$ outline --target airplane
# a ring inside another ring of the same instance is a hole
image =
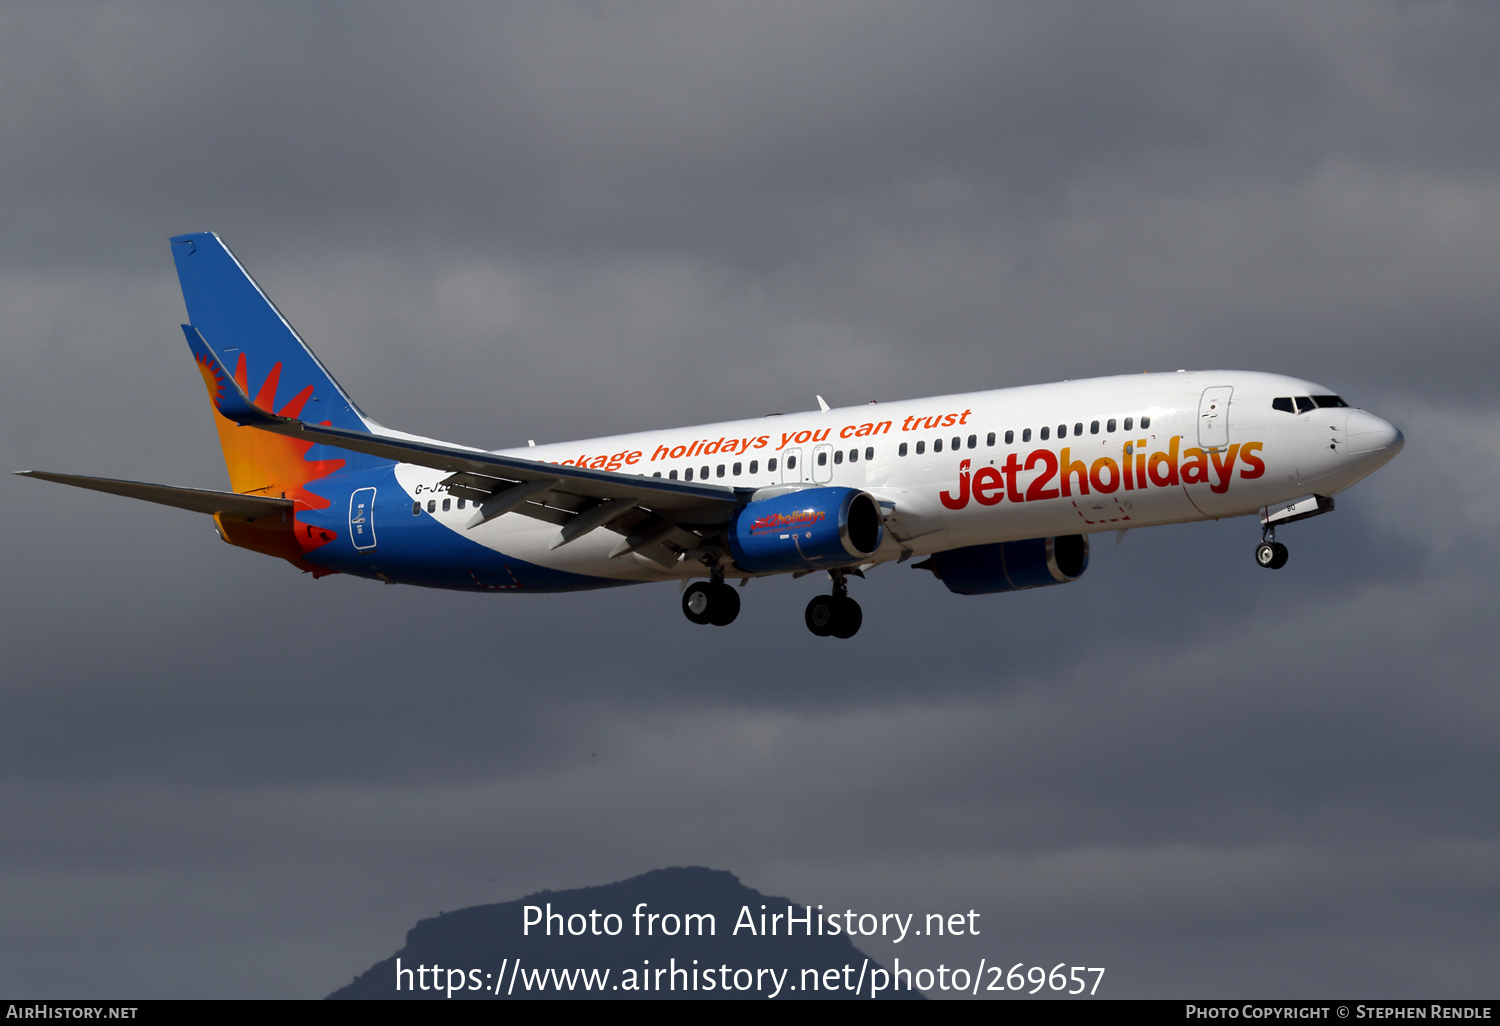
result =
[[[728,626],[739,613],[740,597],[728,581],[780,574],[824,574],[832,586],[807,604],[804,623],[815,636],[853,638],[863,619],[848,583],[880,565],[911,562],[959,595],[984,595],[1075,582],[1089,566],[1091,535],[1165,524],[1258,515],[1262,533],[1254,555],[1259,566],[1278,570],[1289,557],[1276,529],[1333,510],[1333,497],[1393,459],[1405,442],[1399,429],[1316,383],[1271,373],[1215,370],[1144,373],[832,408],[819,395],[817,411],[488,451],[385,428],[360,411],[216,233],[200,232],[170,239],[189,320],[182,329],[208,391],[232,489],[223,491],[32,471],[27,476],[209,514],[224,542],[286,560],[316,578],[341,572],[378,581],[475,592],[558,592],[677,580],[684,614],[695,624]]]

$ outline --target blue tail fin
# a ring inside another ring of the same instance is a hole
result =
[[[262,407],[277,412],[295,404],[301,419],[367,433],[371,428],[363,415],[216,234],[201,232],[171,238],[172,250],[190,322]]]

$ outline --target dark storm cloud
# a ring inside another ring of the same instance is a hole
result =
[[[911,211],[904,191],[949,179],[992,200],[1062,197],[1090,172],[1140,182],[1152,190],[1301,179],[1331,158],[1371,155],[1452,173],[1456,157],[1487,168],[1492,152],[1443,101],[1494,95],[1497,76],[1483,55],[1498,26],[1486,8],[1439,9],[1408,21],[1368,5],[1332,5],[1309,17],[1268,6],[1204,14],[1193,6],[1049,5],[1048,9],[950,5],[941,14],[890,5],[652,5],[432,10],[415,19],[401,8],[377,5],[229,8],[170,18],[142,5],[75,8],[68,17],[34,10],[10,14],[8,128],[19,143],[7,160],[20,182],[90,203],[156,214],[225,201],[267,217],[366,222],[366,236],[492,245],[519,230],[529,245],[586,242],[591,253],[616,230],[626,251],[656,244],[715,254],[803,248],[846,210],[850,227],[870,231],[872,200],[895,218],[930,225],[937,210]],[[954,213],[1012,221],[1020,211],[1003,203]]]
[[[454,405],[494,413],[473,383],[497,372],[466,346],[557,354],[538,394],[570,394],[605,414],[584,433],[617,427],[641,405],[602,397],[623,376],[640,388],[699,393],[698,349],[710,345],[737,412],[758,413],[770,378],[778,408],[807,401],[805,378],[844,381],[857,397],[958,390],[973,371],[996,383],[1180,365],[1275,365],[1349,388],[1369,360],[1392,364],[1430,393],[1453,388],[1425,356],[1478,357],[1496,312],[1483,273],[1495,260],[1493,135],[1473,123],[1497,89],[1483,43],[1496,35],[1497,17],[1483,5],[1407,10],[1353,3],[1304,12],[1271,4],[1205,13],[1196,5],[945,6],[941,13],[893,6],[604,5],[575,8],[431,9],[417,19],[394,7],[227,8],[168,18],[151,6],[9,14],[5,169],[15,191],[5,238],[11,267],[67,258],[161,267],[160,235],[205,226],[222,231],[304,325],[332,300],[327,277],[342,278],[348,298],[328,318],[395,361],[430,338],[435,380],[457,382]],[[684,399],[684,420],[718,415],[718,399]],[[307,302],[288,303],[286,280],[308,283]],[[915,370],[901,354],[916,343],[932,358]],[[431,338],[453,318],[463,338]]]
[[[202,386],[174,326],[184,317],[164,236],[218,229],[369,413],[394,426],[481,445],[556,439],[838,403],[1177,366],[1241,366],[1309,375],[1403,425],[1407,451],[1321,519],[1287,529],[1293,563],[1275,576],[1251,566],[1249,520],[1097,537],[1087,580],[1026,595],[963,600],[908,566],[877,568],[859,588],[867,625],[855,644],[830,647],[800,629],[811,581],[754,581],[733,629],[707,633],[682,621],[672,588],[489,601],[335,578],[316,582],[217,542],[204,518],[9,478],[0,763],[0,983],[9,994],[323,994],[392,950],[417,917],[692,861],[729,868],[763,891],[881,910],[984,907],[997,925],[994,946],[949,943],[944,957],[1055,955],[1110,966],[1116,994],[1478,993],[1495,958],[1493,631],[1500,423],[1493,399],[1500,196],[1492,122],[1500,16],[1482,4],[618,5],[503,7],[45,5],[0,12],[0,448],[11,465],[223,487]]]

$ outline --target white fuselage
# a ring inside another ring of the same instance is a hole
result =
[[[767,417],[499,451],[506,455],[652,477],[702,480],[767,496],[816,483],[860,489],[876,497],[886,515],[886,537],[870,563],[978,544],[1245,515],[1308,494],[1330,495],[1352,485],[1391,458],[1401,446],[1401,433],[1375,416],[1349,408],[1273,409],[1273,399],[1328,395],[1331,390],[1292,377],[1245,371],[1196,371],[1097,378]],[[623,581],[652,581],[708,574],[690,559],[671,569],[638,555],[609,558],[619,536],[599,530],[557,549],[558,526],[511,512],[469,531],[470,511],[438,512],[439,522],[472,541],[545,567]],[[396,478],[415,502],[441,493],[442,472],[403,463]]]

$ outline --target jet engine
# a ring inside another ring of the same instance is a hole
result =
[[[734,561],[741,569],[752,572],[774,572],[843,567],[862,562],[879,548],[883,537],[883,519],[876,499],[861,490],[837,487],[813,487],[753,502],[741,508],[729,525],[728,538]]]
[[[917,566],[931,570],[951,592],[967,595],[989,594],[1071,582],[1083,574],[1089,562],[1089,542],[1085,535],[1068,535],[965,547],[939,552]]]

